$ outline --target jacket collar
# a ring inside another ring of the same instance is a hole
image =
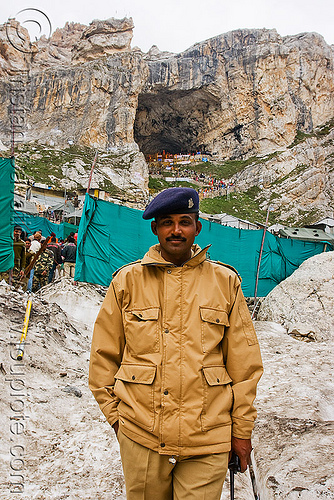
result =
[[[165,260],[162,256],[160,250],[160,245],[156,244],[150,248],[143,258],[141,262],[142,265],[150,266],[177,267],[172,263]],[[190,259],[184,263],[181,267],[189,266],[190,267],[194,267],[198,265],[203,262],[206,258],[206,253],[211,244],[202,249],[195,243],[192,248],[192,255]]]

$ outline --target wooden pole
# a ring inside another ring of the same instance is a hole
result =
[[[90,187],[92,178],[93,172],[97,159],[98,155],[98,151],[96,151],[94,159],[92,165],[89,179],[87,188],[86,193],[89,194]]]
[[[269,214],[271,206],[268,206],[265,225],[263,232],[260,250],[259,258],[257,268],[254,297],[254,307],[252,315],[252,319],[253,319],[255,312],[257,300],[257,293],[259,277],[260,268],[265,238],[266,233],[268,224]]]
[[[14,157],[15,147],[15,131],[14,118],[15,112],[14,105],[12,102],[12,137],[11,152],[11,156]]]

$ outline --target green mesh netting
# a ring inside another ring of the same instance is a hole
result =
[[[78,247],[75,280],[99,284],[108,286],[111,280],[113,272],[124,264],[142,258],[150,246],[157,243],[157,239],[151,231],[149,222],[142,219],[142,211],[117,205],[86,195],[84,207],[78,233]],[[263,230],[245,230],[222,226],[216,223],[202,220],[203,228],[196,241],[202,248],[208,244],[212,245],[209,250],[209,257],[213,260],[219,260],[236,268],[242,277],[242,286],[245,296],[254,296],[256,275]],[[306,259],[327,249],[332,250],[331,245],[278,238],[267,232],[266,234],[259,275],[258,296],[265,296],[281,281],[287,277]]]
[[[72,232],[76,233],[78,230],[78,226],[71,224],[67,223],[63,223],[57,224],[49,221],[48,219],[34,215],[25,213],[19,211],[15,211],[13,217],[15,224],[19,224],[22,228],[22,229],[28,233],[28,235],[34,234],[37,230],[41,230],[43,236],[47,236],[54,232],[57,238],[61,238],[64,239]]]
[[[13,239],[12,237],[13,233],[13,222],[12,217],[13,213],[14,191],[14,178],[15,174],[14,159],[0,158],[0,215],[0,272],[4,272],[12,268],[14,264]]]

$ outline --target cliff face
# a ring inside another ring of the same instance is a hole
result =
[[[332,118],[334,113],[334,92],[333,51],[319,35],[311,33],[282,38],[273,30],[238,30],[198,44],[181,54],[161,59],[150,59],[149,54],[145,59],[149,67],[149,76],[140,95],[136,127],[138,142],[143,144],[143,149],[150,149],[152,136],[173,138],[176,148],[184,137],[184,128],[187,132],[185,138],[186,146],[193,149],[202,148],[221,158],[237,158],[243,155],[268,153],[293,142],[297,130],[308,132]],[[156,145],[162,145],[157,138]]]
[[[298,132],[310,135],[334,117],[334,86],[333,47],[328,46],[320,35],[308,33],[283,38],[274,30],[237,30],[197,44],[181,54],[161,53],[155,46],[145,55],[138,48],[131,49],[133,19],[94,21],[88,27],[72,23],[55,32],[49,40],[43,38],[31,45],[24,31],[24,51],[16,50],[8,40],[8,27],[0,27],[0,144],[10,144],[12,112],[12,98],[19,76],[24,112],[15,132],[24,143],[34,141],[57,148],[64,148],[70,140],[76,144],[124,154],[135,153],[131,157],[145,175],[140,188],[147,189],[148,174],[142,153],[154,153],[163,149],[172,152],[201,150],[210,153],[213,160],[242,159],[282,151],[292,144]],[[287,174],[269,165],[271,183]],[[240,188],[253,182],[246,174],[240,177]],[[259,177],[260,173],[253,171],[252,176]]]
[[[131,19],[117,20],[112,19],[107,21],[95,21],[88,27],[77,24],[67,24],[63,30],[57,30],[48,41],[43,39],[32,45],[26,52],[15,50],[6,38],[7,34],[5,28],[0,34],[3,47],[12,47],[14,51],[19,53],[14,67],[10,57],[8,62],[0,60],[3,76],[0,86],[0,116],[1,120],[0,133],[0,140],[4,144],[9,144],[11,139],[12,119],[20,118],[20,123],[15,122],[16,140],[25,144],[36,141],[51,147],[64,149],[69,143],[98,149],[117,157],[117,161],[110,160],[108,179],[119,188],[132,187],[146,195],[148,183],[148,172],[146,163],[143,155],[134,141],[133,128],[137,106],[137,98],[148,70],[139,50],[130,50],[133,24]],[[129,162],[126,172],[122,166],[122,175],[118,175],[118,163]],[[99,175],[95,174],[95,181]]]
[[[237,190],[242,192],[253,186],[259,187],[257,197],[260,207],[265,210],[270,205],[274,210],[276,220],[287,221],[291,226],[300,223],[313,223],[325,217],[334,217],[334,119],[326,126],[320,127],[310,134],[299,134],[300,142],[297,140],[290,146],[265,157],[256,160],[244,169],[233,176]]]

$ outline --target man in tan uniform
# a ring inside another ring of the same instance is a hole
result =
[[[250,460],[252,430],[256,414],[253,403],[256,393],[256,386],[262,373],[261,357],[254,329],[241,289],[239,276],[232,267],[205,259],[208,246],[202,250],[193,242],[202,228],[198,218],[199,202],[197,192],[189,188],[171,188],[162,192],[149,204],[143,215],[144,219],[154,218],[151,224],[152,231],[158,238],[159,244],[151,247],[142,260],[125,266],[115,273],[95,324],[91,353],[89,382],[90,387],[106,418],[115,431],[119,440],[128,500],[219,500],[228,465],[229,451],[233,450],[240,458],[241,470],[245,471]]]

